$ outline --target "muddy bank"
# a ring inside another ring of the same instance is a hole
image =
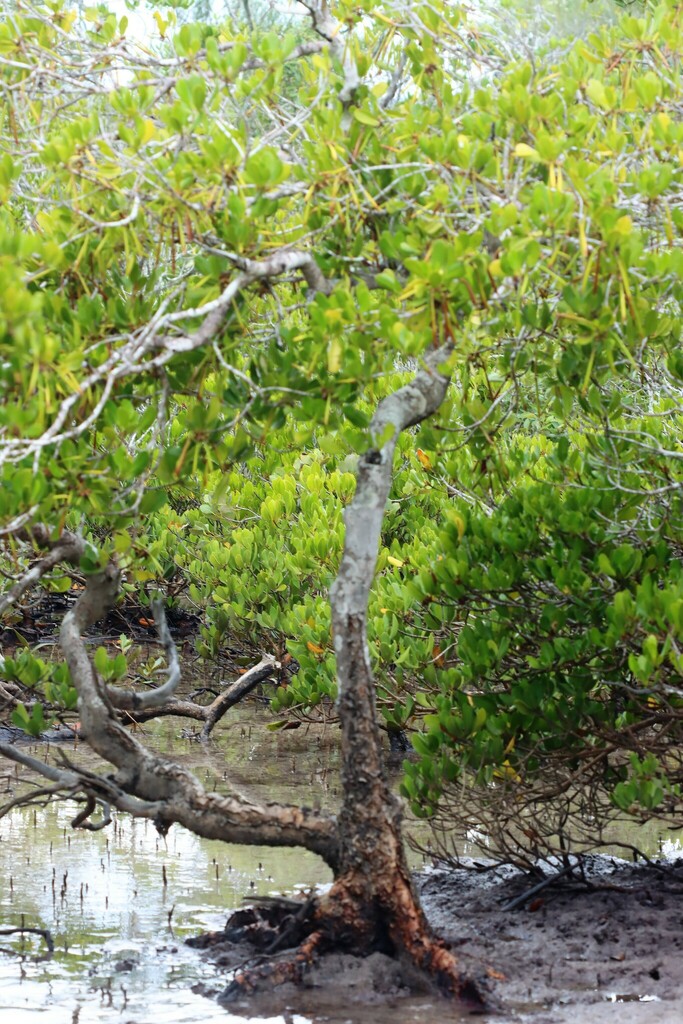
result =
[[[501,867],[482,873],[467,870],[433,869],[415,876],[425,908],[435,927],[458,951],[465,973],[484,980],[495,1007],[489,1019],[502,1022],[527,1021],[531,1024],[596,1024],[626,1019],[634,1024],[679,1024],[683,1017],[683,860],[655,866],[636,866],[607,857],[587,858],[583,881],[564,879],[525,900],[513,910],[504,908],[539,882],[514,869]],[[402,998],[415,991],[416,976],[385,956],[376,954],[364,961],[345,954],[327,958],[306,972],[302,991],[288,986],[249,1003],[250,1014],[281,1013],[284,1006],[299,1012],[347,1020],[354,1016],[349,1004],[393,1004],[400,1020]],[[207,949],[205,954],[227,971],[255,955],[244,943],[227,943]],[[422,996],[429,999],[431,1020],[467,1019],[456,1010],[423,989]],[[236,1004],[229,1009],[245,1012],[247,1006]]]

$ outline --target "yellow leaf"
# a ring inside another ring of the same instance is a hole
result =
[[[401,560],[392,556],[387,556],[387,562],[392,565],[396,567],[402,567],[405,563]]]
[[[518,157],[539,161],[541,160],[540,156],[537,150],[524,143],[518,143],[515,147],[514,154]]]
[[[456,527],[458,534],[458,539],[462,540],[466,527],[465,519],[457,512],[452,511],[448,513],[448,518]]]
[[[416,452],[417,457],[423,468],[430,472],[433,468],[433,465],[429,457],[422,449],[418,448]]]
[[[631,217],[626,215],[618,219],[615,225],[615,230],[625,236],[630,234],[633,229],[633,223]]]
[[[500,769],[496,768],[493,773],[496,777],[504,779],[506,778],[518,783],[522,782],[521,776],[517,772],[510,764],[507,758],[503,763]]]
[[[169,23],[163,19],[158,11],[154,11],[153,16],[156,22],[161,38],[165,38],[165,33]]]
[[[330,342],[328,349],[328,355],[327,366],[329,374],[334,374],[339,371],[341,364],[341,342],[336,338]]]
[[[156,127],[150,118],[144,120],[144,122],[141,140],[141,144],[145,144],[153,138],[156,134]]]
[[[581,256],[585,259],[588,251],[584,221],[581,219],[578,226],[579,240],[579,245]]]
[[[63,13],[59,27],[66,33],[70,32],[73,25],[79,13],[76,10]]]
[[[314,654],[320,655],[324,653],[324,648],[321,647],[309,641],[308,641],[306,645],[309,651]]]

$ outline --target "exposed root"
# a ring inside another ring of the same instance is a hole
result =
[[[224,930],[206,933],[186,940],[187,945],[196,948],[205,949],[225,943],[247,943],[256,950],[269,955],[281,949],[296,947],[314,930],[311,914],[314,906],[313,899],[305,902],[276,898],[259,900],[257,905],[235,911],[230,917]]]
[[[275,986],[289,982],[299,986],[304,982],[306,972],[323,954],[339,952],[361,957],[380,952],[406,964],[407,987],[415,980],[414,969],[433,982],[444,995],[457,1001],[471,1012],[484,1012],[488,1004],[477,982],[463,975],[458,960],[443,941],[433,935],[419,908],[409,897],[411,889],[396,894],[396,905],[383,913],[378,904],[361,904],[350,886],[338,881],[331,891],[319,899],[311,898],[304,902],[278,899],[260,901],[258,905],[234,912],[223,932],[211,933],[189,941],[194,947],[205,948],[225,943],[246,943],[261,954],[256,963],[240,970],[220,996],[220,1002],[228,1003],[271,990]],[[278,950],[289,950],[288,954],[272,957]]]
[[[271,960],[239,972],[232,982],[227,986],[219,998],[219,1002],[223,1004],[230,1003],[263,989],[267,984],[269,988],[290,982],[300,986],[305,971],[317,958],[326,942],[322,932],[317,931],[310,934],[292,956],[282,960]]]

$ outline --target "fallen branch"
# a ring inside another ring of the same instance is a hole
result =
[[[49,930],[25,926],[19,926],[21,927],[0,928],[0,935],[5,936],[17,933],[26,934],[35,934],[41,936],[45,942],[49,953],[52,954],[54,951],[54,941]]]
[[[560,871],[548,876],[531,888],[511,900],[500,909],[503,911],[511,911],[523,905],[530,899],[553,884],[565,877],[572,874],[578,865],[576,864],[571,864],[566,866]]]

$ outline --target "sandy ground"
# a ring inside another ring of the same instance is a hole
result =
[[[465,974],[483,980],[495,1008],[484,1019],[504,1024],[683,1024],[683,861],[663,866],[634,866],[602,856],[588,860],[584,882],[562,879],[510,910],[505,905],[531,889],[538,880],[505,866],[481,873],[465,869],[432,869],[415,877],[430,921],[459,954]],[[283,1007],[314,1016],[315,1020],[404,1024],[414,1021],[467,1021],[467,1015],[443,1000],[407,992],[411,974],[395,961],[376,953],[365,961],[346,955],[327,957],[307,974],[304,991],[289,986],[231,1010],[253,1013],[282,1012]],[[245,959],[245,948],[227,943],[206,952],[226,969]]]

